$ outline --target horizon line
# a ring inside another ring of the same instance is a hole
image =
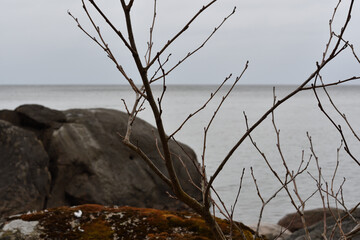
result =
[[[59,83],[55,84],[16,84],[4,84],[0,83],[0,87],[5,86],[125,86],[132,87],[128,84],[118,84],[114,83],[110,84],[84,84],[80,83],[70,84],[63,84]],[[298,86],[302,84],[296,84],[290,83],[286,84],[282,84],[276,83],[278,84],[260,83],[245,83],[243,84],[239,83],[235,86]],[[171,84],[166,84],[166,86],[218,86],[222,84],[218,84],[213,83],[209,84],[199,83],[192,84],[194,83],[169,83]],[[150,84],[153,86],[163,86],[163,84],[153,83],[155,84]],[[360,87],[360,84],[354,83],[349,83],[345,85],[359,85]],[[230,86],[233,84],[229,83],[231,84],[224,84],[224,86]],[[343,86],[346,84],[341,84],[338,86]],[[136,84],[134,85],[140,86],[140,84]],[[307,84],[306,86],[310,85],[311,84]]]

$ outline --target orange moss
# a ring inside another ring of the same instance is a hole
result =
[[[41,219],[45,216],[46,212],[34,212],[36,213],[32,213],[21,215],[20,218],[25,221],[37,221]]]
[[[182,239],[197,240],[208,240],[212,239],[212,233],[204,221],[199,215],[189,212],[183,212],[165,211],[153,209],[147,209],[131,207],[106,207],[94,204],[87,204],[74,207],[61,207],[35,213],[22,215],[20,218],[26,221],[38,221],[43,229],[42,238],[49,239],[88,240],[102,239],[106,240],[111,239],[159,239],[169,239],[178,240]],[[234,228],[231,238],[244,240],[243,236],[245,236],[245,240],[253,240],[253,231],[244,225],[238,223],[243,230],[243,233]],[[226,236],[230,234],[229,222],[221,218],[216,220]],[[77,217],[74,213],[81,210],[83,215]]]
[[[106,207],[102,205],[94,204],[83,204],[85,205],[76,206],[71,209],[78,210],[79,210],[79,209],[85,212],[98,212],[102,211],[107,208]]]
[[[90,222],[86,223],[81,226],[80,227],[81,231],[79,235],[79,240],[112,240],[114,232],[111,228],[111,227],[105,220],[101,219],[97,219]]]

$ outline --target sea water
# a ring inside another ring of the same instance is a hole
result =
[[[342,193],[347,209],[355,206],[359,201],[360,166],[353,161],[344,150],[339,132],[319,109],[317,100],[312,90],[299,93],[278,107],[273,115],[274,123],[271,114],[252,132],[251,136],[281,180],[285,180],[285,169],[283,161],[287,163],[288,170],[296,172],[301,162],[304,161],[303,166],[311,159],[308,167],[296,180],[288,185],[288,190],[297,206],[304,200],[306,210],[323,206],[319,193],[317,193],[319,178],[324,189],[327,183],[329,192],[333,191],[340,197]],[[273,104],[275,95],[277,101],[296,88],[293,86],[275,86],[275,92],[272,86],[246,86],[238,85],[225,100],[210,126],[204,144],[204,131],[229,88],[225,86],[206,106],[206,108],[187,121],[180,131],[175,135],[176,139],[192,147],[201,162],[203,155],[208,178],[212,175],[220,163],[245,132],[247,128],[245,114],[250,128]],[[281,188],[281,184],[269,168],[263,157],[247,138],[234,153],[214,183],[215,189],[228,210],[234,209],[234,218],[249,224],[254,223],[258,220],[263,201],[271,200],[264,208],[261,221],[275,223],[287,213],[294,212],[295,208],[290,202],[287,192],[283,189],[273,198],[274,194]],[[112,86],[83,86],[60,85],[58,86],[0,86],[0,109],[13,109],[22,104],[41,104],[48,107],[61,110],[73,108],[109,108],[125,111],[123,99],[129,109],[136,98],[129,87],[120,85]],[[215,91],[218,86],[194,85],[168,85],[161,103],[165,128],[168,134],[173,133],[189,115],[201,108]],[[360,135],[360,86],[328,87],[331,97],[341,113],[345,113],[355,132]],[[320,88],[318,91],[322,104],[336,124],[341,126],[346,137],[349,148],[353,155],[360,158],[360,145],[341,117],[333,108],[324,92]],[[138,116],[154,125],[154,120],[149,107],[145,104],[145,108]],[[160,99],[163,91],[162,86],[155,86],[155,97]],[[336,202],[329,196],[331,206],[341,206],[341,202]],[[235,199],[240,188],[240,195],[235,206]],[[239,189],[243,169],[246,169]],[[314,155],[315,154],[321,170],[317,166]],[[311,137],[313,149],[312,153],[309,137]],[[333,178],[337,163],[339,162],[335,177]],[[295,185],[299,195],[294,194]],[[216,200],[220,206],[222,201]],[[220,211],[216,211],[217,215],[221,215]],[[258,188],[254,183],[255,177]]]

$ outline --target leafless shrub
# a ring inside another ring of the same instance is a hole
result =
[[[86,5],[85,0],[81,0],[83,8],[95,32],[96,36],[91,35],[80,23],[80,21],[69,12],[70,16],[74,19],[80,29],[104,51],[131,87],[135,95],[135,100],[131,110],[123,99],[125,107],[129,116],[126,134],[122,137],[123,143],[138,154],[149,166],[173,191],[172,195],[187,205],[203,217],[211,229],[216,239],[226,239],[218,225],[212,213],[211,206],[218,207],[224,216],[229,219],[232,227],[240,228],[233,222],[233,215],[240,193],[244,171],[241,174],[238,192],[233,207],[232,205],[229,211],[213,187],[213,183],[238,148],[246,139],[250,139],[253,145],[261,155],[271,172],[281,185],[268,200],[264,198],[257,183],[254,170],[251,168],[251,174],[262,203],[258,225],[259,229],[263,211],[266,206],[279,192],[284,190],[298,213],[302,216],[307,199],[304,201],[297,189],[296,178],[306,170],[312,157],[310,156],[308,161],[304,161],[304,153],[297,171],[291,170],[287,165],[287,161],[282,152],[280,141],[280,132],[275,123],[274,112],[278,107],[301,91],[312,89],[317,97],[317,90],[320,88],[326,91],[326,87],[335,86],[360,78],[356,76],[335,82],[323,83],[320,73],[327,65],[347,48],[350,47],[354,56],[358,60],[354,46],[344,39],[344,34],[350,21],[354,0],[350,2],[346,19],[340,31],[336,34],[332,27],[336,13],[341,1],[337,4],[329,24],[330,30],[329,39],[325,47],[321,61],[317,62],[314,70],[297,88],[281,99],[277,99],[274,91],[274,103],[256,122],[250,124],[245,116],[247,128],[245,132],[231,148],[220,161],[213,175],[208,177],[206,173],[206,156],[207,134],[222,105],[247,70],[249,62],[246,62],[242,72],[235,79],[228,91],[223,97],[204,130],[203,148],[199,173],[202,177],[202,185],[198,187],[203,196],[203,201],[197,201],[184,191],[175,172],[173,164],[176,157],[171,154],[168,142],[171,138],[176,141],[175,136],[191,118],[204,109],[224,85],[232,78],[232,73],[225,79],[215,92],[211,94],[207,101],[194,112],[184,117],[185,119],[172,134],[167,135],[163,122],[163,110],[162,105],[167,88],[167,77],[184,62],[196,53],[200,51],[213,36],[235,12],[235,7],[219,24],[194,50],[190,51],[173,66],[167,66],[171,53],[166,56],[169,46],[174,44],[179,37],[191,27],[194,21],[214,4],[217,0],[210,1],[198,10],[196,14],[186,22],[181,30],[176,33],[159,49],[154,50],[153,35],[157,17],[157,1],[154,0],[154,7],[151,11],[153,15],[150,25],[149,38],[145,54],[141,54],[138,50],[134,36],[131,12],[135,0],[120,0],[122,11],[125,18],[126,30],[120,30],[108,17],[95,0],[88,0]],[[144,107],[144,101],[149,104],[155,120],[159,139],[156,139],[159,154],[164,161],[167,173],[160,171],[140,147],[130,141],[132,126],[137,115]],[[93,8],[115,34],[131,55],[136,66],[142,85],[137,86],[113,53],[89,9],[88,4]],[[277,171],[273,168],[260,148],[252,138],[251,133],[262,124],[270,114],[272,118],[273,126],[277,137],[276,144],[279,155],[285,170],[285,176],[282,178]],[[340,205],[345,206],[341,199],[341,189],[336,193],[321,186],[321,169],[319,165],[319,179],[313,178],[316,182],[325,206],[325,198],[330,196],[336,199]],[[340,126],[336,124],[323,108],[318,97],[319,107],[338,130],[345,145],[345,150],[358,165],[360,163],[352,153]],[[156,98],[153,93],[152,83],[162,80],[162,91],[160,97]],[[333,103],[333,106],[342,117],[357,139],[358,137],[345,115],[340,112]],[[211,192],[216,195],[220,202],[220,206],[213,198]],[[294,192],[289,188],[290,182],[294,187]],[[317,158],[314,151],[312,155],[317,163]],[[321,84],[317,85],[319,79],[321,80]],[[301,202],[299,206],[296,202]]]

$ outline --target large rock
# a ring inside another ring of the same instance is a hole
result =
[[[25,126],[36,128],[48,128],[48,127],[56,125],[57,126],[61,123],[65,122],[66,118],[64,114],[60,111],[50,109],[40,105],[23,105],[18,107],[15,111],[20,115],[21,115],[21,124]]]
[[[354,240],[360,240],[360,233],[359,229],[354,235],[350,236],[350,232],[355,228],[360,220],[360,209],[356,209],[352,214],[352,217],[349,217],[345,212],[341,211],[339,214],[340,218],[335,219],[332,217],[326,218],[326,239],[346,239],[342,236],[345,234],[348,234],[347,238]],[[307,228],[311,239],[314,240],[321,240],[325,239],[323,235],[324,233],[324,223],[323,219]],[[306,234],[304,229],[300,229],[291,234],[286,240],[299,240],[306,239]],[[337,222],[341,217],[342,220]]]
[[[46,200],[42,207],[54,207],[66,205],[75,205],[87,203],[93,203],[105,205],[128,205],[138,207],[146,207],[177,210],[186,208],[183,204],[171,197],[171,189],[159,179],[137,154],[123,145],[121,135],[125,135],[127,120],[127,114],[118,111],[106,109],[75,109],[64,111],[58,111],[37,105],[24,105],[19,107],[14,111],[0,111],[0,119],[8,120],[7,128],[26,129],[26,133],[31,135],[34,143],[25,143],[34,148],[33,151],[22,152],[26,157],[40,159],[36,156],[41,153],[46,159],[45,166],[41,165],[41,169],[48,168],[51,174],[51,181],[49,195],[45,190],[41,192],[42,198]],[[190,148],[183,144],[179,145],[170,140],[173,162],[180,181],[187,192],[196,199],[201,199],[201,193],[189,180],[189,174],[195,184],[200,185],[200,176],[197,169],[196,155]],[[134,123],[131,141],[140,147],[147,154],[157,167],[167,175],[165,166],[156,146],[156,129],[138,118]],[[17,209],[7,203],[13,199],[19,199],[19,204],[26,204],[31,199],[27,195],[23,196],[21,191],[14,191],[15,196],[0,200],[0,204],[8,205],[11,213],[40,208],[29,206]],[[4,175],[4,169],[14,169],[5,156],[0,154],[0,162],[6,165],[0,168],[0,174],[10,180],[10,175]],[[35,172],[40,170],[39,165],[34,161],[29,161],[28,165],[21,164],[23,172],[33,168]],[[12,155],[11,151],[18,149],[13,143],[1,146]],[[40,183],[48,190],[48,180],[43,179]],[[18,138],[19,144],[24,144],[25,140]],[[11,135],[4,133],[7,138],[12,139]],[[34,147],[35,142],[39,145],[38,149]],[[6,127],[1,127],[1,131],[5,131]],[[20,160],[13,162],[18,164]],[[182,165],[186,164],[186,170]],[[16,182],[15,186],[21,184]],[[25,160],[25,157],[18,157]]]
[[[54,185],[52,189],[52,194],[48,202],[49,207],[64,205],[74,205],[88,203],[97,203],[106,205],[117,204],[141,207],[151,207],[165,209],[176,209],[179,203],[171,199],[168,194],[170,190],[159,177],[155,175],[140,157],[122,143],[121,135],[125,135],[127,120],[127,114],[113,110],[97,109],[90,110],[73,110],[65,111],[67,122],[58,129],[54,131],[49,142],[49,154],[51,159],[56,162],[57,168],[54,177]],[[140,120],[134,122],[131,141],[142,149],[154,162],[162,172],[166,172],[165,166],[156,146],[155,138],[158,138],[153,127],[145,122]],[[201,197],[190,183],[187,173],[178,157],[187,165],[193,179],[198,183],[200,179],[192,161],[187,154],[194,160],[196,154],[184,145],[185,152],[171,141],[171,150],[173,154],[175,167],[186,191],[192,193],[195,198]]]
[[[324,219],[324,212],[326,217],[327,218],[332,218],[332,213],[330,212],[337,213],[338,213],[338,210],[334,208],[325,210],[325,212],[323,208],[320,208],[316,209],[308,210],[304,211],[304,213],[305,223],[307,227],[311,226],[315,224]],[[297,213],[290,213],[285,216],[281,219],[279,220],[278,225],[279,225],[287,229],[292,232],[294,232],[300,229],[304,229],[304,225],[299,214]],[[340,211],[341,215],[344,211]]]
[[[34,209],[37,210],[43,209],[45,205],[50,185],[50,175],[48,169],[49,160],[41,142],[36,137],[33,133],[12,125],[5,121],[0,120],[0,217]]]

